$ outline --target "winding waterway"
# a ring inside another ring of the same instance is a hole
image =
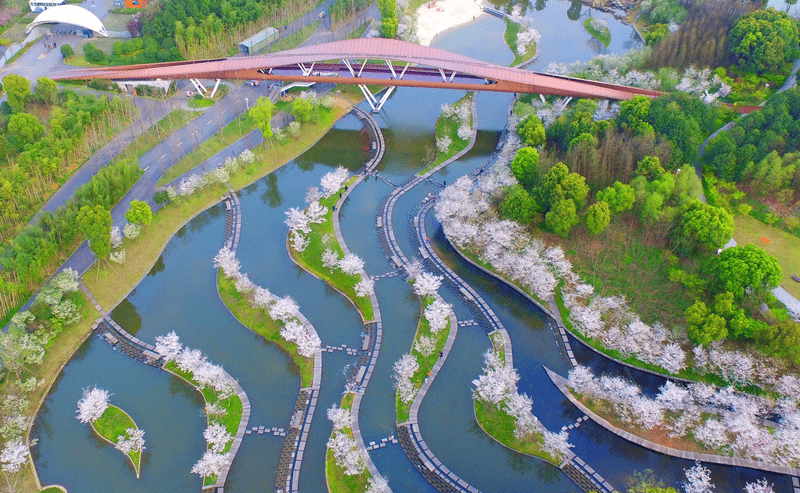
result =
[[[40,443],[32,450],[42,484],[63,484],[70,492],[191,492],[199,490],[200,479],[188,471],[204,451],[202,399],[193,389],[162,371],[133,361],[96,337],[90,337],[67,364],[37,418],[33,433]],[[217,205],[193,219],[169,241],[158,263],[112,315],[145,342],[174,329],[186,345],[200,350],[238,380],[252,404],[249,426],[287,427],[300,385],[298,371],[286,355],[238,323],[218,298],[212,258],[222,245],[225,220],[222,208]],[[348,115],[304,155],[241,191],[242,232],[237,255],[252,280],[279,296],[292,295],[325,345],[360,348],[364,328],[358,312],[342,295],[296,266],[286,254],[285,210],[303,206],[305,190],[338,164],[355,171],[364,160],[367,143],[356,118]],[[470,382],[482,372],[482,354],[491,344],[479,326],[461,328],[451,352],[420,408],[419,425],[429,447],[448,468],[483,492],[532,492],[577,491],[577,487],[556,467],[505,449],[478,429],[473,414]],[[443,259],[491,305],[510,334],[522,391],[534,398],[533,413],[553,432],[582,416],[548,380],[542,365],[564,375],[568,369],[544,316],[516,292],[462,261],[443,239],[441,229],[429,213],[426,229]],[[383,341],[380,356],[363,400],[359,420],[365,443],[395,435],[395,396],[391,374],[391,365],[409,350],[419,318],[419,300],[400,276],[378,280],[375,287],[383,318]],[[376,118],[386,138],[386,154],[377,171],[382,178],[398,185],[420,170],[422,162],[434,144],[433,129],[442,104],[458,101],[464,92],[404,88],[394,93]],[[607,49],[586,33],[574,3],[550,0],[527,13],[542,35],[540,56],[528,68],[543,71],[551,61],[587,60],[598,53],[621,53],[639,44],[632,29],[605,13],[591,12],[608,20],[613,39]],[[589,422],[569,433],[575,452],[619,490],[636,470],[653,469],[669,485],[676,486],[691,463],[657,454],[625,441]],[[96,437],[75,419],[75,405],[83,388],[95,384],[113,393],[112,403],[125,409],[146,432],[147,447],[139,481],[122,455]],[[373,277],[393,270],[378,244],[376,216],[379,203],[392,189],[385,181],[369,178],[355,189],[339,212],[342,232],[349,249],[364,259],[367,273]],[[325,444],[332,430],[322,411],[338,401],[355,358],[341,351],[323,353],[323,374],[316,414],[304,453],[300,479],[300,491],[325,492]],[[283,438],[246,434],[224,489],[235,492],[273,491]],[[478,95],[478,137],[469,154],[431,178],[447,183],[481,166],[494,150],[506,121],[511,95],[486,93]],[[434,46],[502,65],[514,59],[502,40],[505,24],[486,14],[472,22],[434,38]],[[391,445],[369,452],[374,463],[396,493],[436,491],[412,467],[400,445]],[[407,258],[414,258],[412,219],[424,197],[441,189],[426,181],[400,198],[394,209],[395,236]],[[713,464],[710,468],[719,491],[740,491],[746,481],[766,476],[776,484],[776,491],[789,491],[788,478]],[[579,361],[608,372],[623,372],[654,387],[662,380],[632,373],[572,343]],[[474,319],[472,312],[448,289],[439,290],[461,321]]]

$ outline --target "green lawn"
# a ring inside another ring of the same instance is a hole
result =
[[[123,410],[113,405],[109,405],[101,417],[91,423],[92,428],[101,436],[112,443],[117,443],[120,436],[126,436],[126,430],[130,428],[137,428],[136,424],[130,416]],[[141,459],[141,451],[134,451],[127,454],[133,466],[138,479],[140,473]]]
[[[555,465],[560,465],[562,457],[554,457],[542,448],[544,441],[542,435],[537,431],[532,433],[527,437],[521,440],[514,436],[515,418],[490,403],[486,403],[479,399],[474,399],[475,413],[479,424],[485,432],[503,444],[514,450],[541,458]]]
[[[366,22],[363,24],[349,35],[345,38],[348,39],[357,39],[361,37],[363,35],[370,23]]]
[[[266,339],[279,347],[290,356],[299,368],[301,376],[301,387],[311,387],[313,379],[313,358],[308,358],[301,356],[297,353],[297,345],[287,341],[280,336],[280,331],[284,324],[279,321],[275,321],[270,318],[266,309],[253,308],[245,297],[235,289],[235,281],[226,278],[220,269],[218,273],[218,286],[222,300],[241,323]]]
[[[360,275],[349,276],[339,269],[329,270],[322,263],[322,254],[329,246],[341,259],[344,255],[343,251],[337,241],[332,222],[332,208],[339,199],[339,194],[335,194],[330,197],[321,199],[319,203],[329,209],[324,223],[318,224],[311,224],[311,232],[308,236],[310,242],[307,248],[302,252],[297,252],[290,246],[290,253],[293,259],[315,275],[334,287],[350,299],[356,306],[365,322],[373,319],[373,313],[371,303],[368,297],[360,297],[356,295],[354,287],[361,279]],[[333,238],[327,246],[322,238]],[[356,178],[352,176],[348,183],[352,183]]]
[[[602,43],[607,47],[609,45],[611,36],[610,30],[606,27],[601,27],[599,30],[594,28],[591,23],[592,18],[587,18],[584,22],[584,26],[588,32]]]
[[[367,489],[367,484],[371,474],[365,470],[361,475],[344,475],[344,469],[336,464],[333,454],[331,450],[327,450],[326,457],[325,471],[329,493],[364,493]],[[348,393],[343,396],[340,404],[340,408],[350,410],[354,397],[354,393]],[[345,428],[341,431],[352,436],[352,429]]]
[[[519,55],[517,52],[517,35],[521,29],[521,25],[506,18],[506,29],[504,33],[504,38],[508,47],[510,48],[515,57],[509,66],[515,66],[531,59],[536,53],[537,47],[536,42],[531,42],[526,48],[525,55]]]
[[[415,389],[419,389],[427,376],[439,357],[439,354],[443,349],[449,334],[451,320],[448,318],[447,326],[436,334],[432,334],[428,320],[424,316],[424,311],[426,307],[435,301],[434,297],[426,296],[422,299],[422,309],[419,322],[410,353],[415,356],[419,365],[419,369],[411,379]],[[435,336],[437,341],[435,349],[431,355],[426,357],[418,352],[415,348],[416,343],[422,336]],[[413,401],[406,403],[400,400],[399,396],[396,397],[397,423],[408,421],[410,407]]]
[[[752,244],[775,256],[782,270],[783,276],[780,285],[796,298],[800,299],[800,284],[790,278],[794,275],[800,277],[800,238],[773,226],[768,225],[750,216],[744,215],[738,215],[734,217],[735,226],[733,237],[738,244],[743,246],[748,244]],[[762,243],[761,237],[769,239],[769,243]]]

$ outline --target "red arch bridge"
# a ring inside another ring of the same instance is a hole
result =
[[[372,38],[347,40],[299,48],[263,55],[206,60],[170,62],[125,66],[69,70],[53,74],[53,80],[72,79],[106,79],[115,80],[230,79],[290,82],[352,84],[360,87],[375,112],[379,110],[395,87],[421,87],[534,94],[624,100],[640,95],[654,98],[663,94],[656,91],[582,79],[550,75],[497,65],[438,49],[398,40]],[[369,90],[367,85],[389,86],[388,90],[378,100]]]

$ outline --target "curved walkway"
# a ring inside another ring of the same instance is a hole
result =
[[[567,379],[544,367],[550,378],[567,399],[595,422],[620,437],[644,447],[666,455],[686,459],[737,467],[743,467],[800,477],[800,468],[782,466],[746,459],[725,457],[717,455],[696,453],[672,448],[649,441],[614,426],[594,412],[575,398],[567,387]]]

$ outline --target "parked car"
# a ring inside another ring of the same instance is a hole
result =
[[[259,86],[259,80],[251,80],[247,83],[251,86]]]

